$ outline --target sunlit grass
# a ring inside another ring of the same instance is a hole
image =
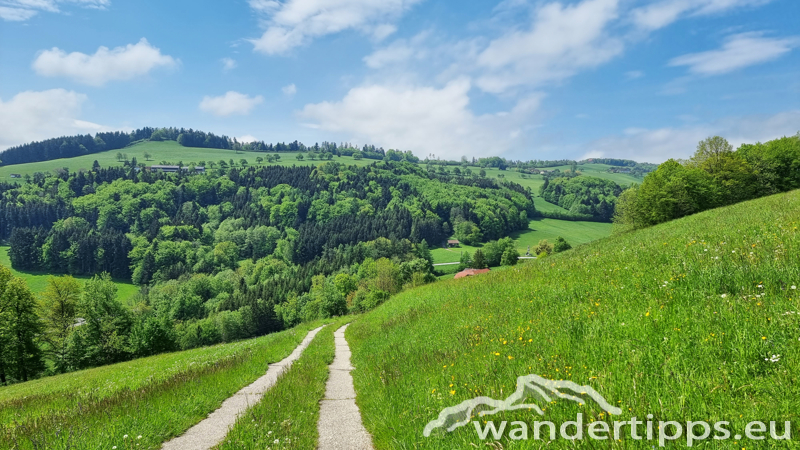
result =
[[[325,322],[320,321],[301,325],[293,329],[250,340],[152,357],[33,381],[0,389],[0,443],[10,443],[14,449],[65,449],[126,448],[125,434],[142,448],[159,448],[163,442],[179,434],[204,418],[227,398],[266,373],[269,364],[285,358],[302,340],[310,330]]]
[[[483,446],[470,424],[451,433],[438,432],[429,438],[422,437],[422,429],[446,407],[483,395],[502,400],[514,391],[517,376],[532,374],[590,385],[624,412],[613,421],[654,414],[654,420],[731,421],[731,429],[741,433],[748,421],[792,420],[795,436],[800,418],[800,306],[797,287],[800,283],[800,190],[706,212],[640,231],[606,239],[504,271],[458,280],[444,281],[402,293],[349,326],[347,334],[353,353],[355,384],[366,428],[373,434],[376,448],[471,448],[471,444]],[[545,418],[528,412],[501,413],[491,420],[549,420],[559,424],[582,412],[587,421],[610,419],[595,405],[561,401],[545,405]],[[621,442],[510,441],[505,435],[503,448],[650,448],[650,444],[623,438]],[[769,442],[737,441],[703,442],[706,448],[766,448]],[[685,440],[671,446],[685,447]]]
[[[353,316],[338,319],[320,331],[299,359],[291,368],[264,396],[262,400],[239,419],[226,438],[217,448],[223,450],[250,449],[312,449],[316,447],[318,437],[317,424],[319,419],[320,401],[324,397],[328,373],[328,366],[332,363],[335,351],[333,334],[336,329],[348,322],[353,321]]]

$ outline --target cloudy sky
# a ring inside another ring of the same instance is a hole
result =
[[[99,0],[0,0],[0,148],[61,135],[150,126],[190,127],[247,140],[366,143],[447,158],[496,155],[517,159],[619,157],[654,162],[690,155],[699,140],[718,133],[734,143],[760,141],[800,132],[800,0],[490,0],[469,2],[442,0],[236,0],[220,2],[186,2]]]

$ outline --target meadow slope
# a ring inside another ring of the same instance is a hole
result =
[[[354,380],[364,421],[378,449],[413,448],[442,449],[483,447],[472,423],[449,433],[438,430],[425,439],[423,429],[441,410],[477,396],[504,399],[514,391],[517,377],[532,374],[589,385],[623,411],[611,419],[592,401],[582,406],[563,400],[543,405],[544,419],[531,411],[506,412],[490,417],[494,422],[547,420],[560,424],[583,412],[584,421],[641,419],[652,413],[654,421],[730,421],[731,439],[698,443],[703,448],[794,448],[790,442],[735,440],[749,421],[780,421],[779,435],[785,419],[794,422],[792,434],[796,439],[800,422],[800,304],[797,287],[800,283],[800,191],[793,191],[699,214],[632,233],[615,236],[507,270],[467,279],[444,281],[402,293],[349,326],[347,336],[353,352]],[[506,434],[497,448],[651,448],[659,443],[633,440],[625,429],[620,441],[536,441],[511,441]],[[684,448],[686,440],[677,440],[666,447]]]

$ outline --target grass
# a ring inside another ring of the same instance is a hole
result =
[[[528,229],[523,231],[516,232],[511,235],[520,254],[525,255],[528,245],[533,250],[540,240],[546,239],[552,244],[558,236],[564,237],[572,246],[588,243],[611,235],[612,224],[608,223],[570,221],[544,218],[530,221]],[[478,247],[463,244],[456,248],[437,248],[431,250],[435,264],[454,262],[459,262],[462,251],[467,251],[473,254]],[[438,266],[436,270],[445,271],[447,266]]]
[[[800,190],[706,212],[658,226],[597,241],[557,255],[478,277],[438,282],[400,294],[349,326],[347,336],[353,353],[354,381],[365,425],[372,434],[377,449],[442,449],[484,447],[471,424],[449,433],[440,430],[425,439],[421,430],[445,408],[481,395],[503,400],[514,391],[517,377],[532,374],[589,385],[624,412],[609,418],[593,401],[581,405],[565,400],[544,404],[544,418],[530,411],[504,412],[488,418],[498,422],[545,420],[560,424],[583,412],[585,421],[641,419],[652,413],[654,421],[729,421],[732,432],[741,433],[749,421],[793,421],[796,435],[800,413],[800,301],[796,287],[800,285]],[[619,441],[533,441],[511,441],[506,433],[493,448],[650,448],[659,444],[623,438]],[[797,448],[787,443],[732,440],[700,442],[702,448]],[[686,447],[685,439],[666,444],[672,448]]]
[[[292,366],[264,396],[261,401],[241,417],[230,431],[224,442],[214,448],[221,450],[280,448],[285,449],[311,449],[316,448],[318,438],[317,425],[319,419],[320,401],[324,397],[328,375],[328,367],[333,361],[335,349],[333,335],[334,331],[346,323],[352,321],[352,316],[338,319],[321,330],[301,356]]]
[[[140,359],[134,361],[51,377],[11,386],[0,389],[0,443],[11,443],[14,449],[60,449],[129,448],[157,449],[165,441],[181,433],[204,418],[227,398],[265,373],[269,364],[285,358],[302,340],[308,331],[324,323],[319,321],[302,325],[293,329],[250,340]]]
[[[18,271],[12,268],[8,253],[10,248],[9,246],[0,246],[0,265],[8,267],[14,276],[24,279],[31,290],[34,294],[38,294],[44,291],[46,287],[48,278],[52,276],[59,276],[43,272]],[[121,303],[128,303],[138,291],[139,287],[127,281],[115,280],[114,281],[118,289],[117,298]],[[91,278],[87,276],[74,276],[82,285],[87,280]]]
[[[265,152],[235,152],[231,150],[185,147],[181,146],[175,141],[169,141],[151,142],[147,141],[123,149],[113,150],[71,158],[6,166],[0,166],[0,181],[16,181],[10,178],[10,174],[32,175],[36,172],[52,173],[53,170],[66,167],[71,171],[77,171],[83,169],[90,170],[96,159],[102,167],[120,166],[124,164],[116,159],[116,153],[122,153],[127,154],[129,158],[135,157],[139,163],[152,164],[158,164],[162,161],[174,163],[182,162],[187,165],[191,162],[212,161],[216,163],[221,159],[227,163],[231,158],[239,165],[239,159],[246,159],[250,165],[256,165],[256,158],[265,156]],[[274,164],[287,166],[296,165],[316,165],[321,161],[310,161],[306,158],[302,162],[296,159],[297,153],[280,153],[281,158],[279,162]],[[334,157],[334,161],[338,161],[361,166],[370,164],[375,161],[369,159],[355,160],[351,157]],[[152,155],[150,161],[146,161],[144,155],[145,151]]]

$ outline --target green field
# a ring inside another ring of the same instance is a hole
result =
[[[353,352],[354,381],[365,425],[373,435],[376,449],[423,449],[482,448],[494,439],[481,442],[472,423],[448,433],[439,429],[426,439],[422,429],[444,409],[481,395],[503,400],[514,392],[517,377],[532,374],[554,380],[569,380],[591,387],[623,412],[609,417],[595,402],[584,400],[583,405],[561,399],[546,403],[535,397],[528,400],[544,408],[543,417],[530,410],[499,413],[481,420],[531,422],[545,420],[560,424],[583,414],[584,422],[643,419],[651,413],[654,421],[730,421],[731,436],[743,432],[748,421],[778,421],[778,435],[783,434],[783,420],[800,421],[800,300],[796,290],[800,280],[800,190],[705,212],[646,229],[592,242],[569,251],[477,277],[439,282],[402,293],[349,326],[346,334]],[[619,441],[533,441],[511,441],[507,432],[493,448],[656,448],[659,443],[631,440],[628,426]],[[797,448],[777,441],[730,440],[694,443],[703,448]],[[665,443],[668,448],[686,448],[686,439]]]
[[[609,173],[608,169],[614,166],[603,164],[578,164],[577,169],[585,176],[591,176],[611,180],[624,187],[633,183],[641,183],[642,179],[628,174],[618,173]],[[544,167],[544,170],[553,170],[557,169],[563,172],[566,171],[571,170],[571,166]]]
[[[212,161],[216,163],[220,160],[228,161],[233,158],[238,166],[240,159],[246,159],[250,165],[256,165],[256,158],[265,156],[265,152],[235,152],[231,150],[185,147],[181,146],[175,141],[167,141],[153,142],[147,141],[119,150],[113,150],[71,158],[6,166],[0,166],[0,180],[11,181],[10,174],[31,175],[36,172],[50,173],[56,169],[67,167],[70,171],[87,170],[91,169],[93,161],[97,160],[102,167],[120,166],[123,164],[116,159],[116,153],[124,153],[130,158],[136,157],[139,163],[152,164],[160,164],[163,160],[173,164],[182,162],[186,165],[203,161]],[[302,161],[296,160],[297,153],[280,153],[280,162],[274,164],[287,166],[296,165],[312,165],[320,163],[306,159]],[[334,157],[334,160],[357,165],[367,165],[375,161],[369,159],[355,160],[351,157]],[[146,161],[144,155],[145,151],[151,155],[151,161]]]
[[[12,272],[14,276],[24,279],[31,291],[35,294],[41,293],[45,290],[47,283],[47,279],[52,275],[47,273],[35,272],[21,272],[11,268],[11,262],[8,254],[10,246],[0,246],[0,264],[9,268]],[[137,293],[139,288],[128,281],[114,280],[118,290],[117,297],[121,302],[126,303]],[[81,283],[91,277],[84,276],[75,276]]]
[[[310,330],[328,321],[319,321],[302,325],[293,329],[245,341],[144,358],[133,361],[50,377],[0,388],[0,447],[7,448],[6,443],[14,443],[10,448],[19,449],[132,448],[157,449],[165,441],[181,433],[204,418],[227,398],[265,373],[269,364],[285,358],[302,340]]]
[[[539,241],[545,239],[553,243],[556,237],[560,236],[573,246],[582,244],[606,237],[611,235],[612,224],[608,223],[571,221],[544,218],[530,221],[528,230],[512,233],[511,237],[514,239],[517,249],[521,255],[526,254],[528,245],[533,249]],[[434,264],[453,262],[458,262],[462,251],[469,251],[471,255],[478,247],[462,245],[457,248],[437,248],[432,250],[432,255],[434,259]]]

